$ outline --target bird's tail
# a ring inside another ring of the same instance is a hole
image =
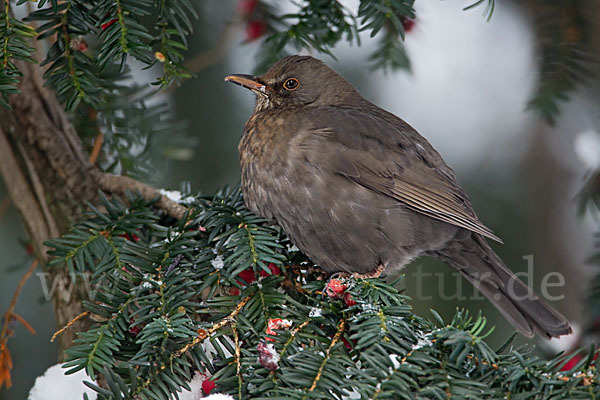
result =
[[[527,337],[533,337],[536,333],[544,337],[549,338],[570,334],[572,330],[568,321],[564,316],[541,299],[509,270],[489,246],[483,237],[477,234],[472,234],[472,240],[461,241],[438,253],[437,256],[456,269],[480,291],[486,298],[490,300],[509,322]]]

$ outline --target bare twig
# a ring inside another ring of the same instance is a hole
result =
[[[104,136],[102,132],[98,129],[96,137],[92,151],[91,151],[89,159],[90,163],[95,165],[101,150],[103,142]]]
[[[13,311],[11,314],[11,318],[17,321],[30,332],[30,333],[35,335],[37,333],[33,327],[23,318],[19,315],[17,314]]]
[[[102,189],[110,193],[122,195],[127,191],[139,191],[142,196],[147,199],[151,199],[158,198],[156,205],[165,211],[174,218],[181,219],[188,210],[187,208],[161,194],[160,190],[131,178],[124,176],[119,176],[107,173],[101,173],[99,176],[99,182]]]
[[[89,162],[93,165],[95,165],[103,145],[104,135],[97,124],[98,117],[98,113],[95,109],[91,109],[89,113],[89,117],[91,121],[93,121],[96,125],[96,136],[92,150],[89,157]]]
[[[14,293],[10,304],[7,310],[4,315],[4,320],[2,328],[0,332],[0,341],[5,339],[9,331],[8,327],[10,322],[13,318],[14,313],[14,309],[16,305],[17,300],[23,287],[28,279],[36,269],[38,265],[38,260],[34,259],[30,267],[23,276],[20,280]]]
[[[51,337],[50,342],[54,342],[54,341],[58,335],[59,335],[71,327],[76,321],[89,314],[89,310],[81,313],[74,318],[70,321],[64,326],[53,334],[52,339]]]
[[[35,330],[21,317],[14,313],[17,299],[26,281],[37,267],[38,263],[38,259],[35,259],[28,270],[21,279],[18,284],[8,309],[5,313],[2,328],[0,331],[0,389],[4,383],[8,389],[11,387],[11,376],[10,371],[13,365],[11,356],[7,344],[7,340],[11,333],[9,326],[10,322],[15,319],[22,323],[29,331],[35,334]]]
[[[180,356],[188,351],[193,347],[203,341],[213,333],[227,325],[231,324],[234,320],[234,319],[251,298],[251,296],[247,296],[247,297],[243,299],[229,315],[213,324],[207,331],[203,329],[199,330],[198,335],[194,340],[175,352],[173,354],[172,358],[180,357]]]
[[[243,384],[241,370],[241,350],[240,346],[238,333],[237,329],[236,324],[232,324],[232,330],[234,337],[235,351],[236,373],[238,380],[238,400],[242,400],[242,388]]]

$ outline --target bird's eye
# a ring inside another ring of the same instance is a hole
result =
[[[291,79],[287,79],[284,83],[283,86],[286,90],[291,91],[295,90],[299,85],[299,81],[295,78],[289,78]]]

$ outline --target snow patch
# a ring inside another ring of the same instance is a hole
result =
[[[396,354],[390,354],[389,357],[392,362],[392,365],[394,370],[399,368],[401,363],[399,360],[400,356]]]
[[[194,198],[190,196],[188,197],[184,197],[181,192],[174,190],[172,191],[164,189],[160,189],[160,194],[166,197],[171,200],[180,204],[190,204],[194,202],[195,200]]]
[[[211,264],[215,270],[219,270],[223,269],[224,265],[224,260],[222,256],[223,255],[218,255],[213,259],[211,260]]]
[[[297,246],[292,244],[293,245],[287,245],[287,251],[290,252],[296,252],[300,251],[298,247]]]
[[[213,394],[206,397],[203,399],[208,400],[233,400],[235,399],[231,396],[226,394]]]
[[[426,346],[432,346],[433,344],[433,342],[427,337],[423,337],[419,338],[416,344],[412,345],[411,351],[415,351],[420,349]]]
[[[203,381],[206,379],[206,375],[199,373],[201,372],[196,372],[192,380],[188,384],[192,390],[190,391],[183,389],[181,395],[179,395],[179,400],[198,400],[203,398],[202,385]]]
[[[65,369],[61,368],[61,364],[57,364],[47,369],[42,376],[37,377],[34,384],[29,393],[28,400],[82,400],[84,392],[90,400],[95,400],[97,397],[97,393],[83,384],[84,380],[90,381],[90,379],[83,370],[70,375],[64,375]]]
[[[309,317],[313,318],[317,317],[321,317],[322,315],[322,309],[317,307],[313,307],[310,312],[309,315]]]

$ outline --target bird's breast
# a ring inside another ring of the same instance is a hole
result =
[[[256,214],[270,220],[274,220],[273,207],[274,199],[281,191],[286,189],[287,158],[290,128],[286,123],[286,119],[281,113],[273,112],[260,112],[252,115],[245,125],[244,133],[238,147],[240,159],[241,173],[241,182],[246,206]]]

